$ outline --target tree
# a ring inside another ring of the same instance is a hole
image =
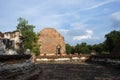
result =
[[[71,50],[72,48],[71,53],[72,54],[76,53],[75,52],[75,46],[71,46]]]
[[[111,54],[115,55],[120,56],[120,36],[119,38],[116,43],[117,43],[113,49],[111,53]]]
[[[83,42],[82,42],[80,46],[80,52],[83,53],[89,53],[89,49],[87,45],[87,43]]]
[[[77,44],[75,47],[75,53],[81,54],[80,53],[80,44]]]
[[[94,50],[99,54],[103,53],[101,52],[106,52],[105,47],[106,46],[102,43],[98,44],[96,44],[92,46],[93,51]]]
[[[66,53],[69,54],[72,52],[72,49],[70,45],[68,44],[66,44]]]
[[[25,37],[24,48],[27,49],[31,49],[32,51],[34,43],[34,42],[36,39],[36,35],[34,31],[35,26],[31,25],[29,25],[27,20],[23,18],[20,17],[18,20],[18,22],[19,22],[17,26],[16,25],[17,30],[20,30],[22,34],[23,37]]]
[[[105,40],[104,44],[105,44],[107,50],[111,53],[115,46],[116,46],[117,42],[120,42],[118,41],[120,36],[120,31],[113,30],[115,31],[112,31],[109,33],[105,35],[106,40]]]
[[[93,45],[87,45],[88,49],[89,49],[88,53],[90,53],[94,51],[93,49]]]

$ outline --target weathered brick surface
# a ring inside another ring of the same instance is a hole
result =
[[[40,47],[40,55],[51,55],[64,54],[65,52],[65,48],[64,37],[58,32],[54,29],[52,28],[46,28],[41,31],[40,32],[38,36],[38,44],[42,45]]]

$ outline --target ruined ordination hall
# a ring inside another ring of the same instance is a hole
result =
[[[52,28],[46,28],[41,31],[40,32],[38,36],[38,43],[40,46],[40,56],[44,55],[48,56],[53,55],[65,55],[66,52],[65,47],[64,37],[58,32],[54,29]]]

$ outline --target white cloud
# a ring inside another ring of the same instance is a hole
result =
[[[112,13],[110,17],[111,17],[111,26],[115,28],[120,28],[120,11],[118,12]]]
[[[83,9],[85,10],[89,10],[94,9],[99,7],[110,3],[116,1],[114,0],[106,0],[106,1],[99,3],[96,4],[90,7]]]
[[[80,40],[87,39],[91,39],[93,34],[93,31],[91,30],[86,30],[84,35],[76,36],[73,37],[73,40]]]
[[[89,35],[93,35],[93,31],[91,30],[86,30],[85,32]]]
[[[60,32],[62,32],[66,33],[70,30],[63,29],[59,29]]]
[[[120,20],[120,12],[116,12],[112,14],[111,17],[116,20]]]

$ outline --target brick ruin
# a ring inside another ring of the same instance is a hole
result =
[[[24,54],[22,53],[24,53],[23,46],[23,38],[20,31],[16,30],[16,31],[9,32],[5,32],[5,33],[0,32],[0,45],[1,43],[0,51],[4,51],[0,53],[3,54],[5,53],[3,52],[7,52],[8,54],[7,50],[8,52],[9,50],[11,55],[11,49],[12,51],[13,52],[14,49],[17,53]],[[16,53],[12,53],[13,54],[17,54]]]
[[[66,51],[65,49],[65,45],[64,38],[59,32],[52,28],[46,28],[41,31],[40,32],[38,36],[38,43],[40,46],[40,56],[45,55],[49,56],[52,55],[65,55]]]

